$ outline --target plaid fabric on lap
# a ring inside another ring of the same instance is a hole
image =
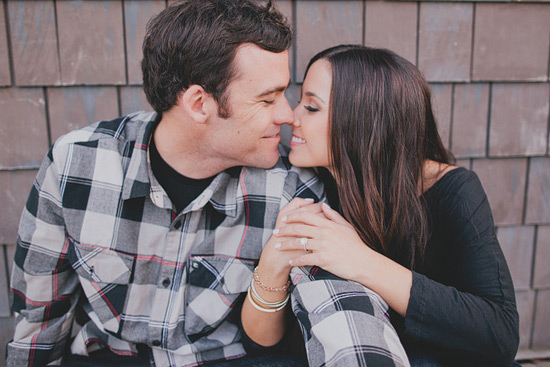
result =
[[[387,303],[377,294],[357,283],[339,278],[317,267],[302,267],[292,269],[293,288],[292,297],[293,311],[300,323],[305,340],[309,366],[356,366],[401,367],[410,366],[406,353],[389,319]]]

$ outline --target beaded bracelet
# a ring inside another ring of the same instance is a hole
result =
[[[256,266],[253,272],[254,281],[263,289],[270,292],[280,292],[285,291],[289,288],[290,284],[291,284],[289,279],[286,284],[281,287],[277,288],[272,287],[268,286],[261,282],[257,269],[257,267]]]
[[[274,308],[277,308],[287,303],[289,299],[290,295],[291,294],[287,294],[285,298],[283,300],[276,302],[268,302],[263,299],[259,294],[255,288],[254,282],[251,282],[250,287],[251,293],[252,291],[253,298],[255,298],[261,303],[266,306]]]
[[[262,307],[255,302],[251,294],[251,290],[250,286],[247,293],[248,297],[248,298],[252,306],[258,310],[264,312],[272,313],[280,311],[285,307],[288,301],[288,298],[284,304],[277,308],[266,308]]]

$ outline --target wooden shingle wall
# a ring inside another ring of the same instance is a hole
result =
[[[295,106],[305,66],[312,55],[323,48],[341,43],[360,43],[392,49],[417,65],[433,87],[438,120],[443,140],[459,159],[458,163],[476,171],[481,179],[492,207],[498,235],[514,279],[520,316],[521,350],[550,351],[550,186],[549,117],[550,95],[549,63],[550,47],[550,1],[442,1],[278,0],[277,4],[292,23],[295,33],[290,65],[293,79],[288,97]],[[141,88],[141,45],[147,20],[172,2],[163,0],[95,0],[79,1],[57,0],[2,0],[0,4],[0,239],[0,351],[11,337],[13,320],[8,303],[9,276],[20,215],[38,167],[49,146],[65,132],[101,119],[109,119],[140,109],[150,110]]]

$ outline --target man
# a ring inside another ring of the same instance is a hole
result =
[[[293,115],[284,94],[289,82],[288,55],[291,33],[281,14],[270,5],[262,6],[248,0],[189,0],[166,9],[150,22],[144,44],[143,72],[145,93],[156,113],[136,113],[111,121],[103,121],[61,137],[48,153],[33,185],[21,222],[12,280],[12,307],[17,316],[14,340],[8,345],[8,365],[129,365],[190,366],[232,360],[255,365],[254,358],[246,356],[239,319],[241,305],[251,280],[253,268],[275,224],[278,210],[296,196],[318,200],[323,196],[322,185],[312,173],[291,167],[279,145],[281,125],[293,123]],[[307,307],[307,292],[324,289],[327,296],[336,295],[341,282],[301,280],[294,293],[308,342],[313,348],[324,348],[328,359],[345,361],[352,354],[362,355],[362,333],[351,332],[347,322],[355,318],[338,302],[320,312]],[[313,328],[323,329],[336,322],[337,339],[328,332],[321,341]],[[390,346],[384,350],[386,365],[393,365]],[[360,306],[353,305],[354,312],[361,315]],[[325,319],[337,315],[331,322],[323,324]]]

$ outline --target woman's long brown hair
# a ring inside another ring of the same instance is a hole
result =
[[[342,213],[354,226],[363,240],[368,246],[411,269],[417,269],[422,263],[428,236],[428,227],[425,205],[419,191],[423,186],[423,170],[425,159],[448,164],[453,158],[441,142],[432,109],[430,87],[417,68],[405,59],[388,50],[371,48],[357,45],[341,45],[322,51],[311,60],[306,71],[316,60],[325,59],[331,64],[332,81],[329,124],[330,128],[330,160],[337,185]]]

